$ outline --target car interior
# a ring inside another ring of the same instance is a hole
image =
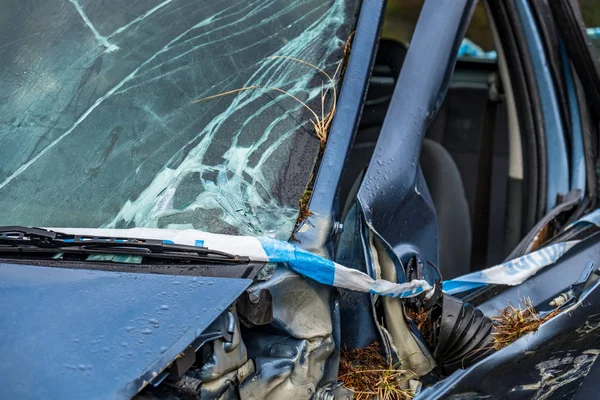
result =
[[[498,102],[490,97],[491,82],[497,82],[499,74],[497,58],[469,57],[459,57],[448,91],[438,112],[428,129],[421,151],[420,164],[437,212],[439,235],[439,266],[444,279],[449,279],[502,262],[510,250],[507,240],[507,202],[509,179],[509,127],[507,105],[503,95]],[[380,41],[361,121],[347,161],[340,188],[340,204],[346,204],[353,196],[353,188],[370,161],[383,123],[394,88],[409,46],[395,39],[383,37]],[[489,207],[480,208],[481,202],[487,203]]]

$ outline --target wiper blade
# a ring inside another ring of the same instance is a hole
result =
[[[0,226],[0,253],[47,253],[52,254],[59,253],[82,254],[113,254],[137,256],[186,261],[201,261],[231,263],[249,263],[249,257],[235,255],[203,247],[168,243],[162,240],[90,235],[75,235],[39,228],[19,226]]]

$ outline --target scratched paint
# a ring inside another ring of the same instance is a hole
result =
[[[244,86],[274,86],[287,90],[319,111],[323,78],[319,72],[291,60],[267,58],[276,54],[299,58],[333,73],[353,23],[358,1],[216,0],[113,1],[51,0],[46,2],[9,0],[0,15],[0,144],[0,206],[11,213],[0,213],[0,223],[60,227],[124,227],[193,228],[220,233],[289,237],[298,213],[298,202],[311,175],[319,147],[310,123],[310,113],[296,101],[281,93],[256,90],[198,103],[193,100]]]
[[[520,385],[511,389],[511,392],[533,392],[532,397],[539,400],[552,399],[554,393],[563,386],[567,385],[582,379],[587,375],[600,353],[600,350],[594,349],[588,349],[577,355],[568,353],[543,361],[536,365],[540,378],[538,382],[528,384]]]

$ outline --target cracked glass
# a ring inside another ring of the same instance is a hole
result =
[[[194,1],[70,0],[59,1],[10,0],[0,3],[0,206],[0,224],[54,227],[127,227],[190,228],[228,234],[266,235],[288,239],[298,215],[298,203],[312,175],[320,145],[310,120],[313,115],[299,101],[303,101],[320,115],[322,87],[329,83],[320,71],[285,56],[309,62],[333,75],[343,56],[343,47],[355,21],[359,0],[206,0]],[[264,87],[195,102],[209,96],[248,86]],[[273,86],[290,94],[263,88]]]

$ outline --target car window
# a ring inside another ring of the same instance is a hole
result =
[[[260,235],[265,234],[287,239],[292,232],[299,210],[298,203],[310,179],[321,145],[310,120],[321,114],[321,90],[331,82],[318,67],[334,78],[358,12],[359,0],[256,0],[252,1],[212,0],[93,1],[89,0],[10,0],[0,3],[0,208],[0,224],[57,227],[124,227],[193,228],[220,233]],[[245,87],[252,88],[213,98],[206,97]],[[332,91],[326,95],[325,107],[331,107]]]
[[[424,0],[389,0],[387,6],[384,26],[382,36],[385,38],[394,39],[408,45],[412,37]],[[494,50],[493,39],[484,6],[480,2],[477,5],[467,31],[466,36],[459,49],[459,56],[474,59],[492,59],[496,58],[496,53]]]
[[[581,10],[584,21],[587,27],[587,32],[595,48],[600,52],[600,3],[596,0],[579,0]]]

